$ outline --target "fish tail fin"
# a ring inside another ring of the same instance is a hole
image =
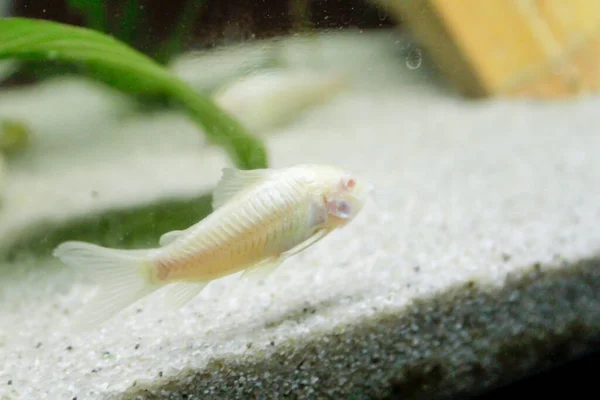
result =
[[[99,326],[121,311],[140,299],[161,287],[151,281],[151,265],[147,256],[148,250],[123,250],[107,248],[89,243],[70,241],[60,245],[54,250],[53,255],[72,268],[82,268],[87,275],[99,284],[99,290],[93,299],[82,311],[75,327],[76,330],[85,330]]]

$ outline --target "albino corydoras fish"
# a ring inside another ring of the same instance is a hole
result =
[[[225,168],[221,179],[213,194],[213,213],[185,230],[165,233],[160,239],[160,247],[140,250],[111,249],[88,243],[71,241],[58,245],[53,254],[69,266],[80,268],[100,285],[100,290],[84,312],[79,322],[84,329],[102,323],[133,303],[155,291],[164,287],[166,304],[172,307],[182,306],[198,294],[210,281],[242,271],[242,276],[266,277],[288,258],[315,243],[337,228],[343,227],[357,216],[373,189],[371,185],[353,173],[338,167],[323,165],[298,165],[287,168],[277,169],[242,170]]]

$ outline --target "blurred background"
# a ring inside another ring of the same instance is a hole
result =
[[[543,101],[550,99],[566,100],[596,93],[600,85],[600,0],[548,1],[526,0],[521,1],[367,0],[76,0],[0,0],[0,17],[14,16],[48,20],[86,27],[111,35],[152,58],[192,85],[199,92],[211,94],[218,105],[229,111],[253,133],[259,135],[275,122],[276,116],[263,110],[274,109],[280,114],[295,116],[301,110],[333,97],[343,86],[337,78],[320,72],[315,75],[288,74],[273,82],[255,81],[235,86],[232,91],[218,91],[238,78],[282,60],[290,60],[294,50],[279,58],[262,55],[256,59],[244,52],[243,62],[227,61],[230,71],[220,59],[203,64],[205,75],[193,64],[214,50],[239,44],[252,45],[266,39],[288,38],[297,36],[318,38],[322,35],[349,30],[359,35],[376,32],[393,32],[402,38],[401,55],[391,63],[386,59],[385,67],[411,70],[431,68],[436,74],[419,76],[430,84],[441,85],[455,96],[468,98],[521,97]],[[86,75],[87,69],[75,64],[45,60],[0,63],[0,94],[35,86],[52,78],[73,74]],[[28,140],[35,137],[36,117],[46,125],[51,119],[36,110],[31,115],[10,110],[11,99],[0,104],[0,150],[8,155],[28,147]],[[54,237],[45,230],[26,241],[28,246],[47,251],[69,234],[95,235],[99,232],[116,232],[125,219],[120,213],[90,223],[88,219],[79,225],[69,224]],[[69,165],[56,140],[75,117],[49,113],[57,122],[49,125],[47,139],[40,133],[38,147],[45,157],[37,165],[41,172],[52,157]],[[162,221],[184,225],[196,214],[186,214],[173,204],[167,204],[164,211],[152,211],[157,224],[141,238],[145,240],[166,229]],[[106,146],[123,147],[126,140],[113,125],[106,125],[109,118],[87,119],[76,123],[93,126],[107,136]],[[157,130],[173,129],[173,142],[181,139],[182,147],[196,146],[194,127],[167,120]],[[148,143],[163,133],[145,136],[150,126],[144,126],[131,133],[131,150],[122,150],[124,154],[133,153],[139,142],[148,146],[149,151],[168,151],[169,147],[157,139],[155,147]],[[589,358],[575,372],[564,369],[546,379],[542,377],[531,382],[543,388],[565,378],[570,373],[577,376],[598,362]],[[64,140],[72,150],[80,139],[81,159],[90,158],[97,148],[85,150],[87,137],[83,129],[73,121],[72,136]],[[265,105],[256,96],[251,99],[257,106],[248,112],[248,104],[237,101],[253,90],[269,100]],[[168,101],[164,98],[149,97],[135,107],[161,108]],[[123,244],[136,233],[128,232],[102,244]],[[109,172],[110,179],[98,178],[98,185],[115,186],[116,173]],[[90,115],[102,114],[102,103],[89,102]],[[378,71],[380,58],[373,57],[363,70]],[[281,89],[285,98],[295,101],[284,104],[269,96]],[[339,51],[342,57],[355,51],[349,47]],[[203,198],[200,214],[205,213],[209,203]],[[94,205],[99,191],[94,190],[89,203]],[[385,40],[399,42],[396,36],[388,35]],[[22,181],[20,176],[13,179],[15,188]],[[15,226],[29,220],[25,217],[14,222]],[[59,113],[62,107],[59,103],[51,112]],[[140,208],[139,215],[147,214],[148,209]],[[7,225],[4,232],[12,232],[14,227]],[[513,392],[523,392],[522,383]],[[354,36],[347,41],[359,43]],[[34,170],[29,164],[22,170]],[[79,214],[89,211],[82,206]],[[52,148],[59,148],[53,157]]]
[[[51,20],[74,25],[88,27],[111,35],[125,42],[163,64],[167,64],[175,57],[186,51],[211,49],[220,46],[299,33],[327,31],[347,28],[372,29],[396,26],[401,23],[392,17],[379,5],[367,0],[350,1],[266,0],[262,1],[180,0],[167,1],[151,0],[0,0],[5,15]],[[75,67],[49,68],[48,63],[27,63],[4,80],[3,85],[16,85],[30,82],[68,71],[75,71]]]
[[[600,40],[599,36],[600,2],[589,0],[577,0],[568,2],[531,0],[483,2],[470,0],[456,2],[437,0],[267,0],[261,1],[175,0],[171,1],[145,0],[0,0],[0,9],[6,15],[45,19],[89,27],[112,35],[164,64],[186,50],[205,50],[223,45],[303,33],[318,33],[347,29],[374,30],[394,27],[411,33],[414,39],[430,56],[449,84],[464,94],[477,96],[522,95],[539,98],[571,96],[597,91],[600,81]],[[29,63],[9,77],[5,84],[18,84],[53,74],[58,70]]]

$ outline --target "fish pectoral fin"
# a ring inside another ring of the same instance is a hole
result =
[[[212,208],[216,209],[220,207],[240,192],[268,177],[271,172],[266,169],[243,170],[232,168],[224,168],[222,171],[222,176],[213,193]]]
[[[280,257],[270,258],[264,261],[258,263],[245,269],[239,278],[247,280],[255,280],[260,282],[265,280],[269,276],[283,263],[284,259]]]
[[[178,282],[167,285],[163,288],[164,298],[164,307],[168,310],[175,310],[181,308],[195,297],[207,286],[209,282]]]
[[[159,240],[159,244],[161,247],[169,244],[173,242],[185,232],[181,230],[175,230],[166,233],[161,236]]]
[[[325,237],[325,236],[332,231],[328,229],[320,229],[310,237],[303,242],[299,244],[291,249],[283,253],[281,257],[287,258],[292,256],[307,248],[316,243]]]
[[[254,279],[260,282],[264,280],[269,276],[288,258],[317,242],[327,235],[331,231],[326,229],[321,229],[308,239],[277,257],[270,258],[247,268],[240,277],[242,279]]]

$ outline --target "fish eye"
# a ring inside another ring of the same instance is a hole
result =
[[[351,189],[355,187],[356,183],[355,179],[348,175],[346,175],[342,177],[341,182],[343,187],[347,189]]]

